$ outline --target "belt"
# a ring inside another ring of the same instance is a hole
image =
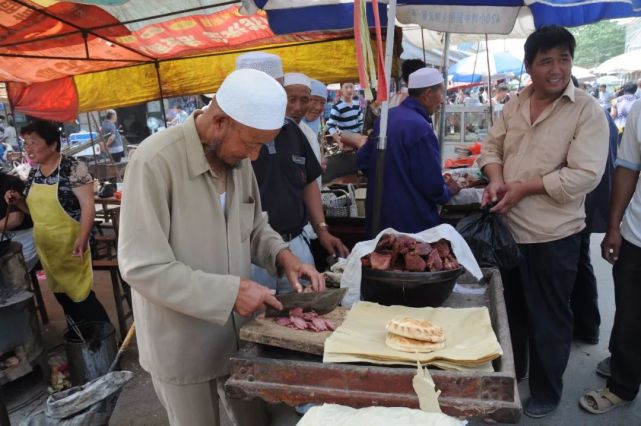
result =
[[[299,232],[290,233],[280,234],[282,238],[285,242],[289,242],[296,238],[302,234],[302,231],[297,231]]]

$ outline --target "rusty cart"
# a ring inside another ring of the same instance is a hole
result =
[[[418,399],[412,387],[412,379],[416,372],[416,367],[386,367],[369,364],[331,364],[322,362],[323,342],[313,332],[309,342],[287,338],[287,328],[271,334],[264,325],[255,329],[255,321],[241,329],[241,339],[250,340],[232,361],[231,375],[226,384],[226,391],[230,397],[247,399],[260,398],[270,403],[283,403],[293,406],[306,403],[336,403],[353,407],[386,406],[419,407]],[[518,423],[522,410],[517,387],[509,330],[500,274],[496,269],[484,270],[484,284],[461,284],[462,288],[472,291],[454,292],[443,305],[458,308],[481,306],[488,306],[493,327],[503,351],[503,356],[493,361],[494,373],[446,371],[431,369],[431,374],[437,386],[442,392],[438,400],[445,414],[463,418],[478,418],[507,423]],[[484,294],[477,291],[485,287]]]

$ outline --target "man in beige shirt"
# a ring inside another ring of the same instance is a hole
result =
[[[151,374],[156,393],[166,410],[172,425],[199,426],[219,424],[218,399],[223,396],[222,401],[235,423],[261,425],[266,419],[257,417],[261,410],[244,407],[241,401],[225,401],[223,386],[225,377],[229,372],[229,358],[239,348],[238,329],[243,319],[268,305],[282,309],[270,290],[250,280],[252,261],[276,275],[279,268],[294,287],[300,291],[299,277],[310,280],[314,289],[323,290],[325,281],[312,266],[303,264],[290,252],[280,236],[272,230],[262,212],[259,191],[249,160],[256,157],[261,147],[279,132],[285,115],[286,95],[280,84],[260,70],[233,71],[224,81],[206,112],[197,111],[183,123],[152,136],[142,143],[127,168],[122,205],[119,244],[119,265],[124,278],[131,286],[141,366]]]
[[[479,164],[490,181],[483,198],[483,204],[496,203],[491,211],[504,215],[523,256],[521,263],[513,270],[502,272],[518,380],[526,376],[529,357],[529,382],[531,397],[525,406],[525,414],[532,417],[543,417],[557,408],[562,394],[562,376],[568,361],[572,336],[572,314],[569,303],[576,277],[579,258],[580,232],[585,226],[584,196],[597,186],[603,173],[608,153],[608,125],[597,101],[584,91],[575,88],[570,80],[575,43],[573,36],[562,27],[544,27],[531,34],[525,44],[525,66],[532,79],[532,84],[506,104],[500,117],[491,129],[485,142]]]

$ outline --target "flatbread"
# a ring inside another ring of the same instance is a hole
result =
[[[440,326],[434,324],[427,320],[408,317],[398,317],[389,321],[386,326],[387,331],[394,334],[412,339],[435,343],[440,343],[445,341],[445,338],[443,330]]]
[[[445,343],[441,342],[439,343],[435,343],[412,339],[394,334],[391,333],[387,333],[385,343],[390,348],[404,352],[421,353],[426,353],[442,349],[445,347]]]

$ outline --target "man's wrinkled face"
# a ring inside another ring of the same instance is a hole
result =
[[[237,167],[243,159],[248,158],[252,161],[256,160],[259,156],[261,147],[265,144],[274,140],[280,131],[280,129],[272,130],[262,130],[251,128],[236,122],[227,117],[220,122],[215,122],[216,129],[214,141],[205,148],[207,154],[212,153],[221,161],[230,168]]]
[[[421,96],[421,103],[427,111],[429,115],[433,115],[441,106],[444,100],[444,92],[445,92],[443,84],[441,84],[435,88],[431,88],[425,91]]]
[[[539,51],[532,62],[532,64],[526,64],[527,72],[530,74],[534,91],[549,96],[559,96],[565,89],[570,82],[573,62],[570,52],[566,47],[556,47],[545,51]]]
[[[298,124],[307,113],[311,97],[311,91],[309,87],[299,84],[293,84],[284,87],[287,97],[287,102],[286,115],[291,118]]]
[[[341,94],[342,98],[348,100],[352,100],[352,99],[354,95],[354,85],[351,83],[344,83],[341,87]]]
[[[307,112],[305,117],[307,121],[313,121],[319,118],[323,114],[326,103],[326,99],[322,97],[318,96],[312,96],[309,105]]]

